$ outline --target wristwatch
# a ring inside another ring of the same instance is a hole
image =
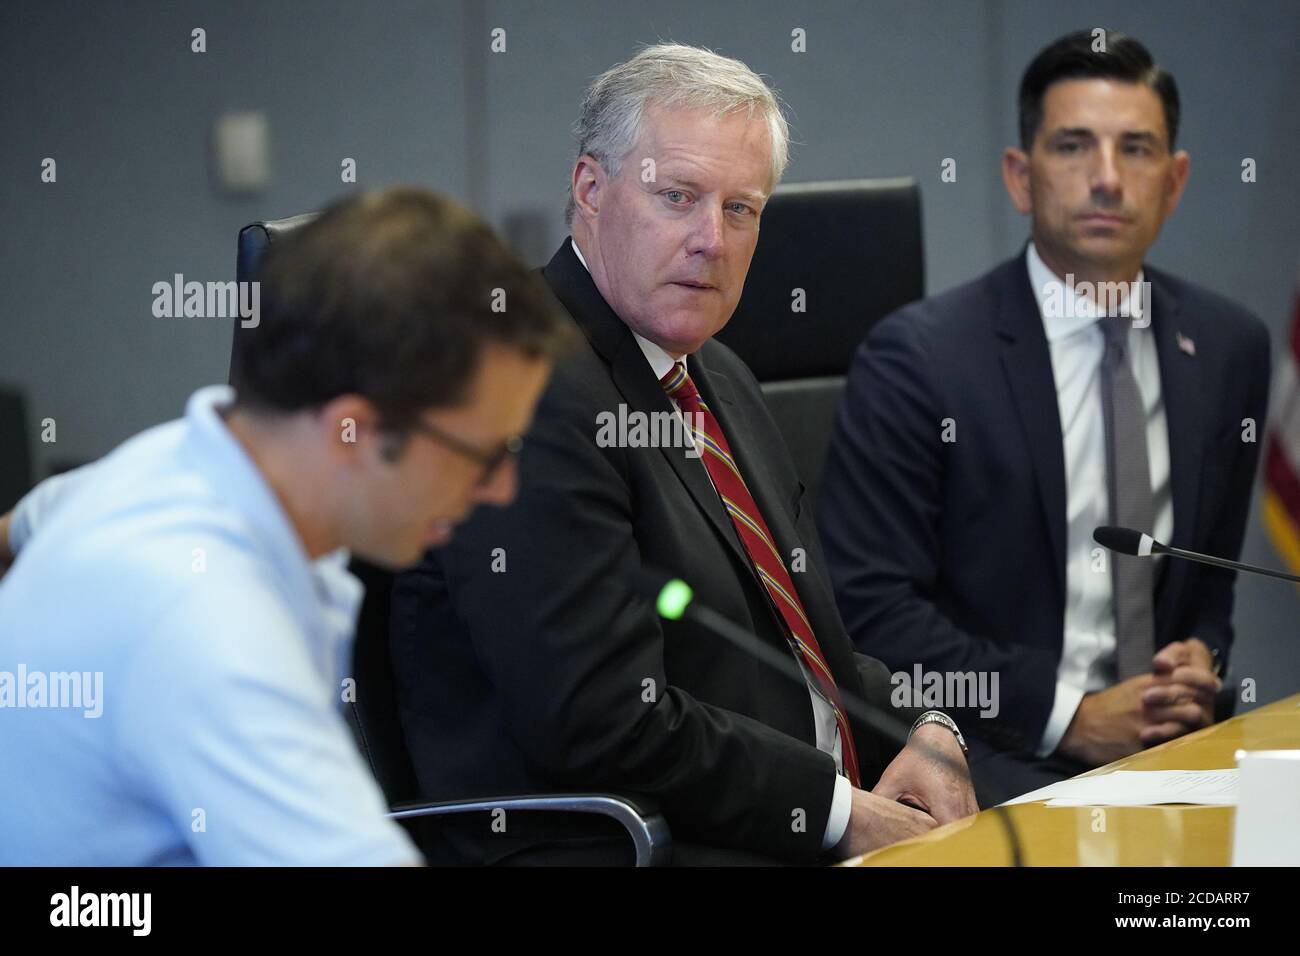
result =
[[[920,715],[909,730],[909,737],[925,724],[937,723],[951,731],[954,735],[963,753],[968,753],[968,748],[963,736],[955,722],[946,714],[937,710],[929,710]]]

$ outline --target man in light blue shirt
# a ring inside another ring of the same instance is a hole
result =
[[[238,389],[210,386],[192,395],[183,418],[135,436],[99,462],[37,487],[0,526],[0,561],[6,545],[19,556],[0,584],[0,747],[7,780],[0,790],[0,865],[299,864],[404,864],[421,857],[394,821],[340,714],[362,584],[345,569],[349,550],[387,567],[401,567],[447,538],[477,502],[506,503],[514,496],[513,452],[564,338],[544,290],[477,220],[452,203],[422,191],[400,190],[345,202],[272,249],[262,273],[262,324],[240,345]],[[492,290],[507,289],[510,317],[493,316]]]

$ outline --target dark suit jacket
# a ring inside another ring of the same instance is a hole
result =
[[[835,762],[816,748],[809,690],[689,622],[664,622],[628,587],[631,574],[644,566],[665,569],[685,579],[704,603],[788,654],[783,632],[700,460],[677,448],[600,447],[596,439],[598,415],[619,410],[672,413],[672,407],[627,326],[611,311],[566,240],[542,274],[584,334],[576,352],[558,364],[524,444],[517,501],[507,509],[481,508],[448,545],[399,579],[394,590],[393,656],[405,732],[424,797],[443,798],[492,793],[610,790],[644,794],[659,803],[677,840],[691,840],[800,862],[818,858],[834,787]],[[858,662],[838,615],[804,490],[751,372],[725,345],[711,341],[688,359],[688,369],[727,435],[741,470],[784,556],[805,548],[807,571],[791,575],[838,685],[863,694]],[[496,860],[559,834],[575,838],[573,821],[541,827],[521,821],[518,833],[445,831],[462,857]],[[864,726],[853,726],[866,786],[870,787],[897,749]],[[889,675],[878,662],[864,661],[876,703],[888,705]],[[505,571],[493,571],[494,555],[505,562]]]
[[[999,672],[1001,713],[994,722],[954,709],[963,729],[1007,749],[1032,750],[1039,742],[1051,709],[1063,639],[1065,600],[1066,494],[1062,432],[1048,345],[1023,253],[966,286],[905,307],[877,324],[856,355],[837,419],[823,485],[821,529],[840,608],[856,646],[900,670]],[[1268,331],[1258,319],[1222,297],[1146,266],[1152,294],[1152,315],[1169,435],[1175,546],[1236,559],[1240,549],[1260,445],[1243,441],[1243,419],[1252,418],[1262,438],[1270,369]],[[1155,609],[1156,645],[1196,635],[1226,658],[1232,641],[1233,572],[1166,558],[1160,573]],[[941,440],[945,418],[955,420],[956,442]],[[1179,334],[1194,344],[1194,356],[1179,346]]]

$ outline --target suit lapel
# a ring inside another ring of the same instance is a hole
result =
[[[1182,312],[1178,299],[1163,278],[1146,269],[1151,284],[1152,308],[1152,330],[1156,344],[1169,441],[1171,491],[1174,514],[1174,531],[1170,545],[1193,549],[1202,464],[1204,419],[1200,366],[1195,354],[1195,342],[1202,337],[1193,316]]]
[[[801,540],[796,526],[797,518],[787,493],[783,492],[778,478],[769,465],[770,455],[760,447],[754,424],[745,405],[734,400],[732,385],[727,377],[707,367],[702,357],[703,349],[689,361],[692,376],[726,436],[746,485],[766,523],[788,571],[791,567],[794,547],[808,548],[808,542]],[[841,688],[855,691],[860,685],[851,643],[840,636],[843,632],[831,593],[823,585],[824,579],[815,573],[798,573],[791,571],[790,576],[813,629],[823,656]],[[767,604],[779,634],[786,634],[786,626],[770,600]],[[822,614],[828,608],[832,617]],[[755,579],[758,588],[764,586]]]
[[[994,322],[1001,341],[1001,360],[1004,374],[1010,387],[1033,465],[1043,519],[1048,531],[1053,557],[1053,575],[1059,597],[1063,600],[1065,591],[1066,496],[1063,441],[1053,369],[1040,311],[1029,281],[1024,254],[998,269]]]
[[[559,299],[582,329],[594,348],[609,365],[613,383],[626,401],[629,411],[675,413],[672,406],[630,330],[605,302],[589,273],[577,258],[567,238],[542,273]],[[696,505],[726,544],[742,562],[749,562],[746,553],[700,459],[687,456],[685,448],[661,447],[656,451],[664,456]],[[707,375],[697,385],[717,416],[720,412],[709,399],[715,398],[720,409],[730,404],[730,391],[724,380],[720,391]],[[694,377],[699,363],[693,358],[688,365]]]

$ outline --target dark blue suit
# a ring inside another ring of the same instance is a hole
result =
[[[1066,490],[1063,444],[1053,372],[1042,321],[1022,253],[967,285],[899,309],[876,325],[856,354],[839,411],[824,480],[819,523],[842,617],[858,649],[899,670],[999,672],[1001,713],[990,721],[972,711],[955,712],[965,731],[1005,750],[1030,752],[1039,744],[1052,706],[1063,637],[1065,602]],[[1268,331],[1257,318],[1222,297],[1146,266],[1169,437],[1175,546],[1236,559],[1240,550],[1260,444],[1243,441],[1243,419],[1253,418],[1262,438],[1270,368]],[[1196,635],[1226,659],[1232,642],[1233,573],[1186,562],[1165,560],[1156,585],[1156,646]],[[944,419],[953,419],[956,440],[944,442]]]

